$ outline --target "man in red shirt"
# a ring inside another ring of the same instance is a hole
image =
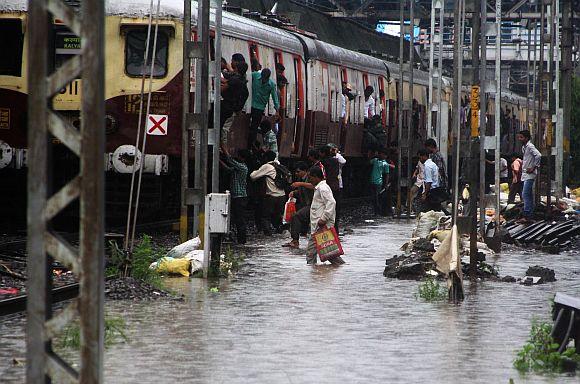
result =
[[[508,203],[514,203],[516,194],[519,194],[520,200],[522,200],[522,189],[523,183],[521,179],[522,175],[522,161],[519,155],[514,152],[511,157],[512,181],[509,190]]]

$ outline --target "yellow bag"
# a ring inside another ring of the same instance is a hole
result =
[[[169,257],[164,257],[159,260],[156,270],[160,273],[181,275],[187,277],[191,274],[189,272],[191,263],[190,260],[181,258],[182,259],[176,259]]]
[[[509,193],[509,184],[507,183],[501,183],[500,186],[501,192],[508,193]]]

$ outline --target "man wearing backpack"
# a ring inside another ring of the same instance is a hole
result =
[[[271,151],[266,151],[263,156],[265,163],[258,169],[250,173],[250,178],[254,181],[261,180],[265,180],[265,195],[262,210],[262,229],[265,235],[270,236],[272,233],[271,227],[273,226],[275,230],[280,231],[282,224],[282,217],[286,200],[285,195],[285,191],[282,185],[284,176],[280,165],[275,162],[276,158],[276,154]]]
[[[248,67],[246,62],[232,60],[231,64],[232,72],[226,71],[222,72],[221,87],[221,94],[222,98],[220,110],[220,138],[222,150],[226,150],[228,135],[233,123],[234,115],[242,110],[249,95],[247,85],[246,74]]]

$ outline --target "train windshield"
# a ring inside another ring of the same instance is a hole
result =
[[[4,52],[10,52],[10,54],[5,54],[0,61],[0,75],[11,76],[22,76],[22,60],[23,42],[22,21],[19,19],[0,19],[0,45]]]
[[[149,51],[146,65],[144,65],[144,61],[146,46],[147,32],[147,28],[132,29],[128,31],[126,37],[126,48],[125,57],[126,71],[129,76],[142,76],[143,74],[150,75],[151,71],[151,64],[153,56],[154,34],[154,29],[152,32],[149,44]],[[153,77],[165,77],[167,73],[168,45],[169,41],[168,36],[165,32],[159,31],[157,38],[155,58],[153,69]]]

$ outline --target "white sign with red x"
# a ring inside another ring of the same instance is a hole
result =
[[[149,114],[147,121],[147,135],[167,135],[168,129],[168,115],[163,115]]]

